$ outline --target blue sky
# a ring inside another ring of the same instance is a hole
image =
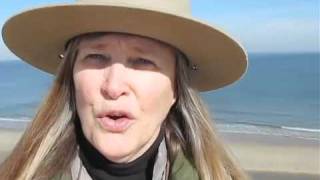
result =
[[[194,16],[213,24],[225,30],[242,43],[249,52],[319,52],[319,0],[269,0],[265,1],[251,0],[192,0],[192,11]],[[72,0],[11,0],[1,2],[0,13],[0,25],[1,27],[7,18],[22,10],[43,5],[50,3],[73,2]],[[6,48],[1,38],[0,43],[0,60],[15,59],[17,58]]]

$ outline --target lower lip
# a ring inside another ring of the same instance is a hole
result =
[[[125,131],[133,124],[133,120],[128,118],[120,118],[116,120],[112,119],[108,117],[105,117],[101,118],[97,118],[99,123],[102,127],[104,129],[110,132],[115,133],[121,133]]]

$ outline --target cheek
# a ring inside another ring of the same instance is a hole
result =
[[[95,101],[96,101],[98,97],[99,85],[100,80],[96,77],[98,77],[95,72],[92,72],[88,70],[77,71],[73,76],[75,89],[75,91],[76,107],[78,115],[80,119],[82,128],[86,137],[92,140],[93,132],[94,134],[93,130],[95,126],[93,112],[93,105]]]
[[[138,86],[141,88],[141,92],[139,98],[141,110],[147,115],[155,118],[161,121],[164,120],[168,112],[175,101],[173,86],[173,82],[168,78],[166,77],[163,77],[159,78],[150,78],[150,81],[144,81],[149,83],[141,84]]]
[[[99,82],[100,82],[96,75],[89,71],[83,70],[85,71],[81,71],[74,74],[75,95],[76,103],[76,108],[79,116],[82,122],[86,123],[91,123],[93,114],[93,105],[96,100],[97,100],[99,92]]]
[[[74,82],[75,88],[76,102],[79,107],[81,107],[92,104],[93,103],[96,92],[99,90],[98,85],[99,80],[96,78],[94,78],[98,76],[92,76],[90,73],[86,72],[79,72],[74,74]]]

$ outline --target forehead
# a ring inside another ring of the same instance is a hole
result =
[[[125,34],[119,33],[92,33],[94,34],[90,34],[82,36],[80,42],[79,47],[80,49],[84,48],[103,49],[107,48],[116,44],[121,45],[126,44],[124,45],[128,45],[131,47],[136,48],[134,49],[144,53],[148,52],[161,51],[169,51],[173,53],[175,52],[175,48],[165,43],[150,38],[134,35]]]

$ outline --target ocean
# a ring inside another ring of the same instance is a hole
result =
[[[245,76],[239,81],[234,84],[219,90],[212,91],[201,94],[210,111],[219,131],[224,132],[228,132],[252,134],[264,134],[278,136],[289,136],[308,139],[320,139],[320,53],[299,53],[278,54],[256,53],[254,54],[249,54],[249,67]],[[38,70],[27,64],[16,60],[10,60],[6,61],[0,61],[0,127],[18,129],[25,128],[27,123],[32,119],[41,101],[45,96],[52,83],[54,77]]]

